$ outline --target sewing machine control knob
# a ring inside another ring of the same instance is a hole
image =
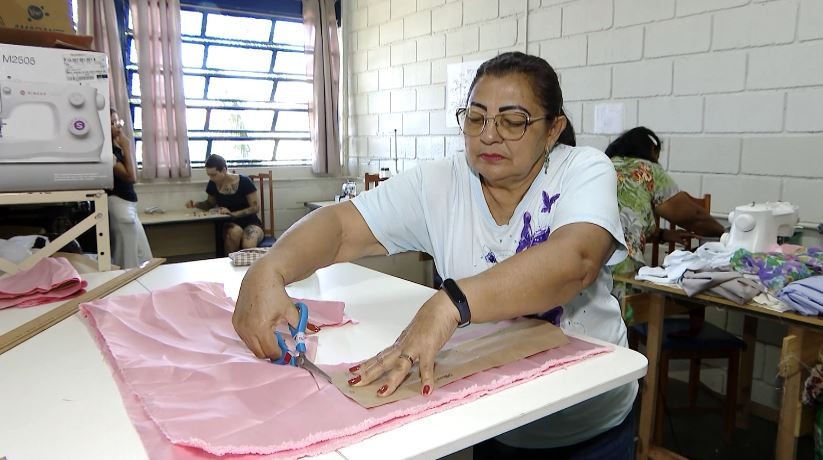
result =
[[[71,120],[69,125],[69,129],[70,133],[76,136],[81,137],[86,135],[90,130],[89,124],[87,120],[83,118],[79,117]]]
[[[80,108],[84,105],[85,101],[85,99],[82,94],[78,93],[72,93],[69,97],[69,102],[73,107]]]
[[[103,110],[105,106],[106,101],[104,96],[98,92],[97,91],[95,100],[96,104],[97,110]]]
[[[743,215],[736,216],[734,220],[734,227],[743,232],[748,232],[754,229],[756,223],[754,217],[750,215],[746,214],[741,214]]]

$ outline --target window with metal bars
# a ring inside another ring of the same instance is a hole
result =
[[[311,59],[304,46],[304,25],[300,19],[269,16],[257,13],[217,12],[204,8],[185,6],[181,12],[182,58],[190,155],[192,167],[201,167],[209,154],[220,154],[233,166],[310,164],[312,152],[309,132],[308,105],[311,94],[311,81],[306,72],[307,59]],[[141,160],[142,117],[138,69],[139,63],[130,16],[127,36],[128,62],[126,69],[135,132],[137,159]]]

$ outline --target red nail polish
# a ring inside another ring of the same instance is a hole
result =
[[[360,369],[360,365],[359,364],[354,366],[350,368],[349,367],[349,372],[356,372]]]
[[[429,385],[425,385],[423,388],[422,394],[426,396],[430,395],[431,389]]]
[[[348,379],[348,384],[351,385],[357,384],[357,383],[361,381],[361,377],[362,376],[358,375],[353,378],[349,380]]]
[[[320,328],[317,326],[313,324],[309,323],[307,326],[307,329],[312,332],[316,333],[320,331]]]
[[[384,385],[379,388],[378,390],[378,394],[382,394],[386,392],[387,390],[387,385],[384,384]]]

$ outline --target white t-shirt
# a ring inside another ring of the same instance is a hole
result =
[[[607,265],[617,264],[627,256],[616,196],[616,175],[611,161],[601,152],[593,148],[558,145],[551,153],[547,172],[542,169],[515,210],[509,224],[499,225],[494,221],[483,195],[479,176],[471,170],[463,154],[425,164],[400,174],[352,200],[377,239],[391,254],[414,250],[427,252],[433,257],[438,272],[445,278],[462,279],[484,271],[498,262],[547,239],[551,231],[571,223],[584,222],[598,225],[613,235],[617,248]],[[632,383],[503,435],[499,439],[510,445],[537,448],[570,445],[590,438],[620,423],[630,411],[637,389],[637,383]],[[580,333],[622,346],[626,346],[626,330],[617,300],[611,295],[612,279],[608,267],[603,266],[595,282],[562,307],[548,307],[544,316],[565,330]]]

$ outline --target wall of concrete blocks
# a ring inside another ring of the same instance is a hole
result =
[[[576,128],[579,143],[604,149],[616,134],[595,132],[594,107],[603,102],[624,104],[625,128],[643,124],[660,134],[665,145],[660,160],[683,189],[694,195],[712,193],[714,213],[727,213],[737,205],[752,201],[787,200],[800,206],[802,222],[823,223],[823,0],[353,0],[345,2],[343,33],[345,158],[348,174],[358,177],[383,167],[402,171],[422,162],[463,152],[463,140],[456,128],[446,127],[446,72],[448,64],[487,59],[503,51],[518,50],[542,56],[559,71],[569,117]],[[779,384],[774,377],[782,328],[762,324],[754,398],[763,404],[776,405]],[[719,310],[711,319],[737,331],[743,319]]]

